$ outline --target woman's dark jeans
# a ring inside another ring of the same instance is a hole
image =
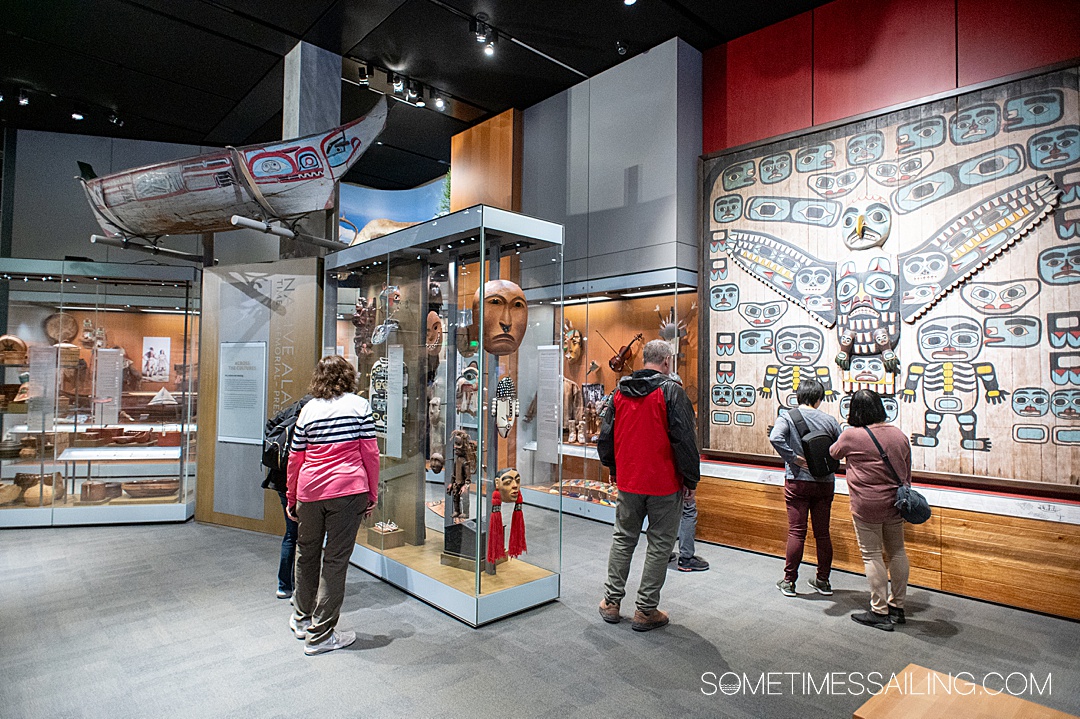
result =
[[[294,589],[294,569],[298,531],[298,524],[290,518],[285,510],[287,505],[287,497],[285,493],[278,492],[285,515],[286,530],[282,540],[278,578],[278,591],[292,593]]]

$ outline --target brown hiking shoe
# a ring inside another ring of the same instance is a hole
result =
[[[667,613],[657,609],[647,612],[637,610],[633,618],[632,630],[636,631],[647,631],[665,626],[669,623],[669,618]]]
[[[599,608],[599,614],[605,622],[613,624],[621,622],[620,609],[620,605],[616,603],[609,603],[606,598],[601,601]]]

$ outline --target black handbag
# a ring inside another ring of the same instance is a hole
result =
[[[931,508],[925,497],[910,486],[910,480],[906,483],[900,478],[881,445],[868,427],[864,427],[877,448],[882,459],[898,483],[897,498],[894,505],[898,510],[903,520],[913,524],[923,524],[931,517]]]

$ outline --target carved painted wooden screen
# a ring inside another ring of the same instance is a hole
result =
[[[822,381],[828,393],[822,408],[845,420],[849,394],[866,387],[882,394],[889,417],[910,434],[915,471],[1076,484],[1080,481],[1080,98],[1075,67],[709,160],[704,166],[704,321],[709,362],[703,363],[699,419],[705,426],[704,450],[775,456],[766,436],[778,413],[793,405],[799,383],[810,376]]]

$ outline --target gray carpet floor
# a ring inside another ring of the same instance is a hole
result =
[[[703,544],[698,552],[713,564],[709,573],[670,572],[661,603],[672,615],[672,625],[650,633],[633,633],[628,622],[606,626],[597,615],[611,527],[567,516],[565,522],[562,600],[476,630],[352,567],[340,627],[358,630],[358,642],[347,650],[307,658],[287,627],[289,603],[274,599],[278,538],[201,524],[0,530],[0,718],[134,717],[455,717],[847,717],[866,700],[851,683],[825,694],[802,685],[805,672],[819,685],[825,672],[897,672],[911,661],[943,672],[1034,676],[1044,692],[1039,703],[1080,715],[1080,624],[920,589],[909,594],[909,625],[891,634],[854,624],[847,616],[868,601],[864,577],[836,572],[832,598],[809,593],[786,599],[773,586],[783,569],[779,559]],[[770,695],[745,689],[728,696],[701,680],[706,671],[718,677],[731,670],[755,683],[763,672],[798,673],[779,677]],[[643,551],[639,548],[631,580],[633,591]]]

